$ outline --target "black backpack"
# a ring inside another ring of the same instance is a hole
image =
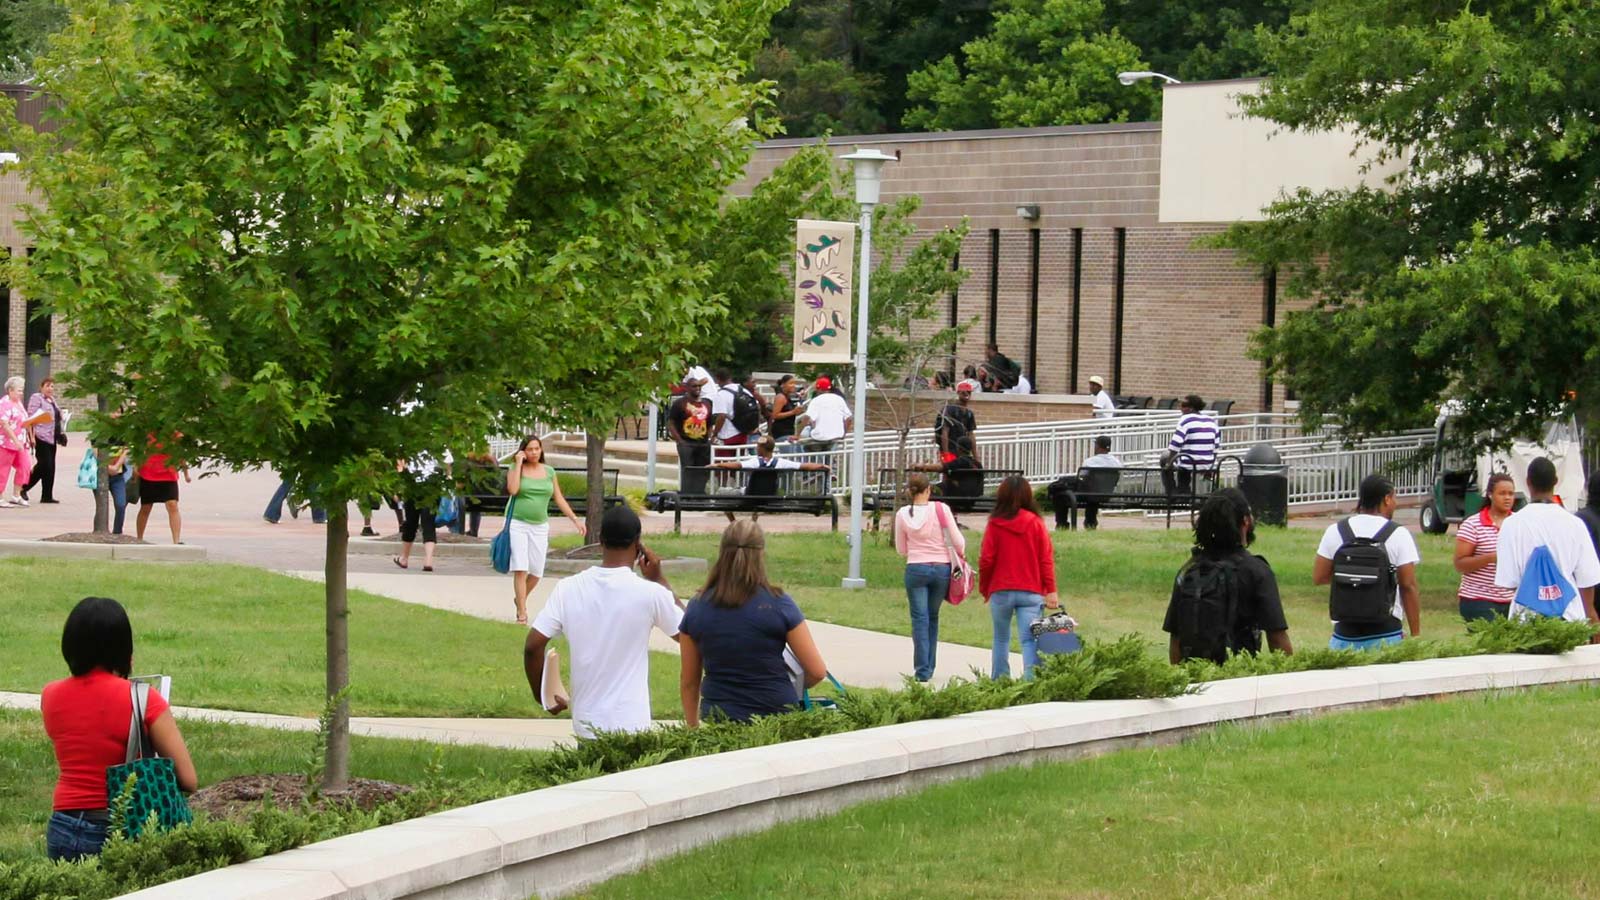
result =
[[[1399,527],[1391,520],[1369,538],[1356,537],[1347,519],[1338,523],[1339,534],[1343,542],[1334,554],[1329,618],[1340,623],[1379,625],[1389,623],[1393,617],[1392,611],[1397,581],[1396,572],[1385,547],[1386,541]]]
[[[1213,560],[1202,555],[1194,555],[1178,573],[1173,600],[1176,628],[1172,635],[1178,639],[1183,657],[1209,659],[1219,663],[1225,661],[1229,651],[1239,652],[1235,625],[1238,617],[1237,575],[1232,562]]]
[[[732,388],[724,387],[723,390],[732,390],[734,396],[731,422],[741,433],[748,434],[755,432],[762,422],[762,411],[760,402],[753,396],[741,388]]]

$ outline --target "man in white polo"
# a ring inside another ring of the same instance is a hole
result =
[[[806,452],[820,452],[831,450],[836,442],[844,437],[850,427],[852,415],[849,405],[841,395],[834,391],[831,379],[827,376],[820,376],[815,383],[816,393],[807,404],[803,416],[803,421],[809,422],[810,430],[804,441],[803,447]]]
[[[1104,388],[1104,380],[1102,376],[1096,375],[1090,378],[1088,384],[1093,406],[1093,417],[1098,418],[1112,418],[1115,414],[1115,403]]]
[[[1598,621],[1594,601],[1594,586],[1600,583],[1600,562],[1584,522],[1554,501],[1558,477],[1554,463],[1544,456],[1530,462],[1526,477],[1530,503],[1504,520],[1498,540],[1495,582],[1497,586],[1515,590],[1520,587],[1528,560],[1538,546],[1547,548],[1559,571],[1577,589],[1578,595],[1568,604],[1561,618],[1574,621]],[[1524,611],[1513,601],[1508,614],[1514,618]]]

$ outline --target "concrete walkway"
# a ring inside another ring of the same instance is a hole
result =
[[[348,576],[348,586],[394,599],[498,621],[515,621],[509,576],[425,575],[396,571],[392,573],[351,572]],[[894,689],[902,686],[904,675],[910,674],[912,650],[909,637],[813,621],[810,629],[833,675],[846,685]],[[987,673],[991,665],[990,649],[943,642],[938,645],[936,678],[941,684],[954,677],[970,677],[972,668]],[[559,578],[545,578],[528,601],[530,621],[537,616]],[[650,650],[677,653],[677,642],[657,632],[651,632]],[[292,569],[285,573],[321,583],[323,573]],[[1011,671],[1020,674],[1023,666],[1020,654],[1012,653]]]
[[[478,745],[510,749],[548,750],[573,740],[570,720],[549,718],[529,719],[390,718],[356,717],[351,719],[352,734],[368,737],[427,741],[439,743]],[[213,722],[299,732],[315,732],[318,727],[317,719],[272,714],[173,706],[173,715],[180,720]],[[40,695],[0,691],[0,708],[39,711]]]

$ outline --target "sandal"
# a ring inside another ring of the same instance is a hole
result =
[[[408,563],[402,562],[398,556],[394,557],[391,557],[392,562],[398,567],[402,569],[408,569]]]
[[[421,571],[430,573],[434,571],[433,566],[429,565],[424,565]]]

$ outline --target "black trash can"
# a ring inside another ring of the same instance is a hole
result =
[[[1249,501],[1256,521],[1261,524],[1283,526],[1287,524],[1288,488],[1288,468],[1275,448],[1266,443],[1259,443],[1250,449],[1243,458],[1239,486]]]

